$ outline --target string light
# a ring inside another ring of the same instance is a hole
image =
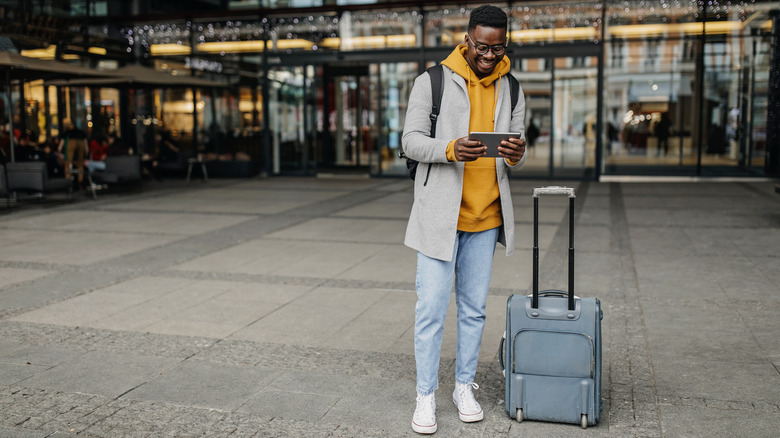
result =
[[[180,22],[145,24],[121,29],[129,51],[135,46],[148,53],[151,45],[172,44],[187,46],[213,42],[277,40],[284,39],[311,42],[302,50],[317,50],[323,48],[349,49],[340,38],[359,37],[372,37],[384,35],[419,35],[419,27],[425,26],[429,40],[423,43],[415,38],[413,45],[449,45],[457,42],[467,26],[470,9],[465,7],[425,10],[425,19],[417,10],[355,11],[344,14],[348,21],[342,24],[336,15],[277,17],[265,17],[254,20],[242,19],[208,22]],[[545,33],[535,33],[537,39],[523,40],[520,33],[512,35],[513,41],[520,43],[590,39],[597,43],[601,35],[602,1],[579,2],[569,1],[555,4],[540,1],[532,3],[524,2],[510,10],[511,28],[513,32],[529,30],[550,30]],[[666,24],[699,21],[701,12],[698,2],[686,0],[620,0],[606,3],[609,25],[654,24]],[[746,21],[756,10],[756,0],[707,0],[708,21]],[[578,31],[557,32],[560,29],[578,29]],[[102,32],[107,33],[108,29],[103,25]],[[332,41],[340,41],[335,47]]]

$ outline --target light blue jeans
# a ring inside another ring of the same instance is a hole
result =
[[[472,382],[475,377],[485,319],[485,310],[494,253],[498,235],[498,228],[474,233],[457,231],[452,262],[430,258],[418,252],[416,283],[417,296],[414,343],[417,374],[417,393],[424,395],[432,394],[438,387],[438,374],[444,325],[454,279],[457,314],[456,381],[463,384]]]
[[[106,164],[104,161],[100,161],[88,160],[87,163],[88,168],[90,173],[94,173],[96,170],[100,170],[104,171],[106,168]]]

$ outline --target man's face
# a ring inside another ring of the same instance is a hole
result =
[[[505,55],[505,51],[501,51],[500,55],[496,55],[493,49],[506,45],[506,29],[487,27],[478,25],[477,27],[465,36],[465,41],[468,47],[466,61],[474,72],[480,79],[489,76],[493,71],[495,67]],[[480,52],[484,51],[486,45],[488,50],[483,54],[478,53],[477,47],[481,48]]]

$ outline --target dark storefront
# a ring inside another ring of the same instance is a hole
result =
[[[42,142],[57,134],[63,116],[84,121],[86,128],[116,132],[146,151],[155,131],[169,130],[182,147],[214,161],[250,162],[269,175],[313,175],[325,173],[356,173],[374,176],[403,176],[406,165],[397,157],[409,90],[416,75],[443,58],[464,38],[470,9],[481,3],[328,1],[209,1],[185,18],[167,3],[87,1],[55,2],[1,1],[4,33],[25,53],[34,48],[61,60],[105,71],[141,63],[174,77],[196,77],[219,85],[123,84],[70,85],[43,80],[11,81],[12,94],[6,88],[2,117],[8,122],[10,101],[27,129]],[[498,5],[511,12],[508,56],[527,99],[527,125],[536,132],[526,165],[516,178],[595,179],[631,177],[760,177],[778,174],[778,141],[771,141],[777,89],[770,84],[770,73],[777,76],[776,23],[780,1],[698,2],[591,1],[587,2],[517,1]],[[43,22],[47,16],[70,41],[53,46],[28,31]]]

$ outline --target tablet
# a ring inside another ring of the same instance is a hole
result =
[[[522,138],[520,132],[470,132],[469,139],[478,140],[487,146],[486,157],[499,157],[498,148],[502,140],[507,140],[510,138]]]

